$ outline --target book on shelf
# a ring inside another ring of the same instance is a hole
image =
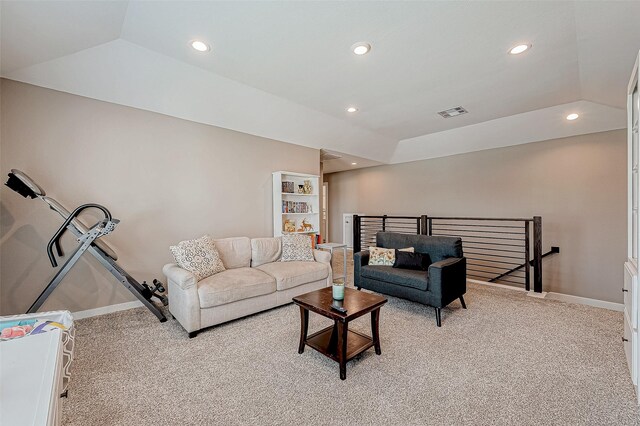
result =
[[[304,202],[298,202],[282,200],[282,213],[312,213],[312,208],[310,203]]]

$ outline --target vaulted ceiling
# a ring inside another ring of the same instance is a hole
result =
[[[224,2],[142,1],[40,2],[2,1],[0,73],[7,78],[307,146],[332,150],[381,162],[398,162],[625,127],[626,83],[640,46],[640,2],[484,2],[329,2]],[[443,119],[436,112],[461,105],[470,113],[457,117]],[[354,56],[349,46],[362,40],[372,45],[370,54]],[[188,43],[196,38],[208,42],[212,49],[207,54],[194,51]],[[507,55],[508,49],[524,42],[533,47],[522,55]],[[581,113],[580,119],[569,123],[561,115],[568,111]],[[350,115],[345,108],[354,104],[359,111]]]

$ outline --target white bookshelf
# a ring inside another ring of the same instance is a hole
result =
[[[273,184],[273,214],[274,236],[293,233],[308,234],[320,232],[319,176],[301,173],[282,171],[272,172]],[[304,186],[305,181],[309,181],[312,190],[310,194],[299,193],[299,185]],[[285,232],[284,227],[287,220],[295,224],[295,231],[291,232]],[[283,192],[283,182],[292,182],[293,192]],[[310,230],[308,227],[303,230],[302,225],[303,220],[312,227]]]

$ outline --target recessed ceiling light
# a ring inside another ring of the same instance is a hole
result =
[[[352,113],[359,111],[358,110],[357,108],[352,106],[353,107],[348,107],[346,110],[347,112]]]
[[[207,44],[203,42],[198,40],[190,41],[190,46],[191,44],[192,48],[200,52],[205,52],[210,50],[210,46]]]
[[[516,55],[524,52],[530,48],[532,46],[529,44],[520,44],[510,49],[509,54]]]
[[[571,121],[573,120],[576,120],[579,116],[580,115],[576,113],[572,113],[568,115],[567,114],[566,119]]]
[[[358,42],[360,43],[356,43],[351,47],[353,52],[357,55],[362,55],[366,54],[370,51],[371,47],[371,45],[365,42]]]
[[[354,166],[358,164],[356,162],[352,162],[351,165],[355,165]]]

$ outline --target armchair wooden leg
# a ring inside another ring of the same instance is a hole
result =
[[[441,327],[441,308],[436,307],[435,309],[436,311],[436,319],[437,327]]]
[[[461,297],[460,295],[459,299],[461,304],[463,308],[463,309],[467,309],[465,302],[462,295]]]

